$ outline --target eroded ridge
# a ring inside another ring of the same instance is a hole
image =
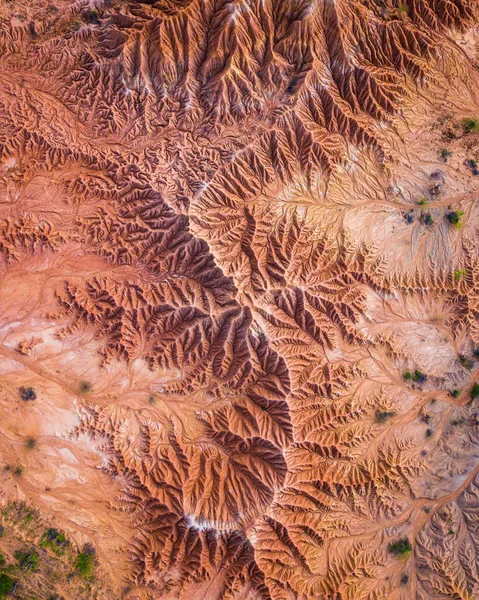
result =
[[[477,195],[478,191],[479,125],[473,113],[478,104],[478,11],[474,0],[235,1],[61,2],[44,7],[39,0],[24,8],[15,0],[0,9],[0,186],[0,228],[3,388],[0,403],[6,425],[0,452],[16,459],[29,421],[50,441],[20,459],[27,463],[22,477],[6,476],[6,491],[38,502],[41,510],[59,513],[77,496],[84,503],[64,526],[85,536],[94,529],[99,561],[125,597],[290,600],[472,599],[479,595],[477,520],[479,455],[478,434],[479,284]],[[42,473],[63,472],[46,486]],[[24,400],[19,387],[37,392]]]

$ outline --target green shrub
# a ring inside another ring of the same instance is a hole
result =
[[[51,549],[55,554],[60,555],[64,554],[66,548],[68,547],[69,543],[64,534],[53,528],[48,528],[44,533],[40,541],[40,546]]]
[[[404,380],[411,380],[412,378],[412,373],[408,370],[404,372],[403,377]]]
[[[34,549],[30,550],[26,551],[17,550],[14,552],[14,556],[18,563],[18,566],[23,569],[30,569],[33,571],[39,570],[38,569],[39,558]]]
[[[457,283],[461,277],[465,277],[466,275],[466,270],[464,269],[460,269],[462,270],[458,270],[454,271],[454,279]]]
[[[26,445],[27,449],[32,450],[36,445],[36,441],[34,437],[30,436],[27,438]]]
[[[413,374],[412,379],[413,381],[419,383],[423,383],[426,381],[427,377],[426,375],[421,372],[421,371],[416,369]]]
[[[447,213],[447,218],[451,224],[451,225],[457,229],[461,229],[462,225],[461,219],[464,214],[464,212],[460,210],[455,211]]]
[[[458,389],[456,389],[450,392],[452,397],[455,398],[457,398],[458,397],[460,393]]]
[[[418,202],[418,203],[420,206],[424,206],[428,203],[427,202],[426,198],[423,197],[422,196]]]
[[[479,396],[479,384],[475,382],[470,391],[470,395],[471,399],[477,399]]]
[[[390,543],[388,547],[388,551],[393,554],[400,557],[407,557],[411,552],[412,548],[410,542],[406,537],[395,542]]]
[[[4,598],[10,594],[16,583],[15,580],[5,573],[0,573],[0,598]]]
[[[30,510],[28,509],[27,509],[24,517],[24,521],[28,523],[32,521],[34,517],[34,516]]]
[[[79,576],[85,579],[92,579],[96,561],[95,558],[95,551],[90,545],[86,545],[81,553],[79,553],[75,561],[75,568]]]
[[[463,125],[466,132],[468,133],[472,131],[478,131],[479,129],[479,123],[478,119],[474,118],[467,118],[463,120]]]
[[[429,213],[425,215],[424,219],[424,223],[429,226],[433,224],[434,224],[434,220],[431,214]]]
[[[6,560],[3,554],[0,551],[0,568],[4,567],[6,563]]]

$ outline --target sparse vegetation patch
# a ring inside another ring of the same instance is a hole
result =
[[[469,133],[473,131],[479,131],[479,120],[476,118],[467,118],[463,120],[463,126],[466,133]]]
[[[30,436],[28,437],[27,438],[26,445],[27,449],[32,450],[36,445],[36,440],[34,437]]]
[[[39,558],[34,548],[27,550],[17,550],[14,552],[14,556],[18,563],[18,566],[22,569],[30,569],[34,571],[38,570],[39,564]]]
[[[89,393],[90,392],[92,388],[91,383],[85,380],[80,383],[80,393],[85,394]]]
[[[405,558],[409,556],[411,552],[412,548],[410,542],[406,537],[397,541],[390,543],[388,547],[388,551],[398,557]]]
[[[64,554],[66,549],[70,545],[64,534],[60,532],[54,528],[48,528],[44,533],[40,541],[40,546],[51,549],[53,552],[59,556]]]
[[[470,395],[471,399],[477,399],[479,396],[479,383],[474,383],[470,391]]]
[[[35,390],[31,387],[25,387],[21,386],[20,388],[19,386],[19,392],[20,396],[23,401],[32,401],[36,399],[37,397]]]
[[[473,366],[473,361],[466,356],[464,355],[459,355],[459,359],[460,363],[463,367],[467,369],[471,369]]]
[[[425,374],[420,371],[421,370],[416,369],[414,372],[414,374],[412,376],[412,380],[417,383],[423,383],[426,381],[427,377]]]
[[[4,598],[8,596],[13,589],[17,581],[11,577],[6,573],[0,573],[0,598]]]
[[[376,422],[379,423],[384,423],[388,420],[396,415],[397,414],[393,411],[378,411],[376,414]]]
[[[93,547],[89,545],[85,545],[82,552],[78,554],[78,555],[75,561],[75,569],[79,576],[85,579],[90,579],[93,577],[96,561],[95,552]]]
[[[452,211],[447,214],[447,218],[452,226],[456,228],[456,229],[460,229],[462,227],[462,223],[461,219],[464,214],[464,212],[460,210],[456,210],[458,211]]]
[[[446,162],[447,162],[448,158],[450,158],[452,156],[452,152],[446,148],[441,148],[440,151],[440,155],[442,159]]]

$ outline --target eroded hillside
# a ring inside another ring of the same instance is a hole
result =
[[[479,190],[479,11],[475,0],[153,0],[149,2],[12,0],[0,4],[0,444],[2,501],[23,500],[68,537],[73,547],[94,546],[99,576],[87,593],[64,589],[64,598],[107,598],[111,584],[119,597],[134,599],[233,600],[471,600],[479,596],[479,326],[478,194]]]

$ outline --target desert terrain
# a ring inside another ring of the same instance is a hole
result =
[[[476,600],[479,593],[479,4],[474,0],[0,0],[0,597],[33,600]]]

